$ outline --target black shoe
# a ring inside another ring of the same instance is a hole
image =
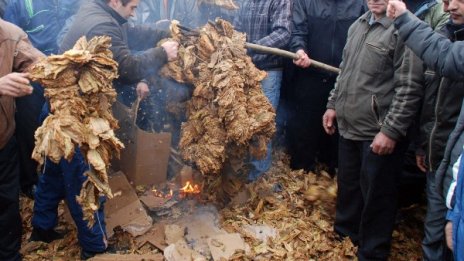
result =
[[[64,234],[58,232],[53,229],[48,230],[44,230],[39,228],[36,228],[34,227],[31,235],[29,239],[29,241],[41,241],[47,243],[49,243],[55,240],[62,239],[64,238]]]

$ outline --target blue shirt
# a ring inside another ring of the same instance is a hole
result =
[[[24,30],[28,35],[30,40],[35,47],[47,55],[52,54],[57,54],[59,50],[56,39],[58,34],[64,25],[67,18],[71,16],[77,11],[80,0],[10,0],[5,11],[5,20],[15,24]]]

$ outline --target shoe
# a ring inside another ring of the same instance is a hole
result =
[[[40,228],[36,228],[34,227],[31,235],[29,239],[29,241],[39,241],[47,243],[49,243],[55,240],[62,239],[64,238],[64,234],[58,232],[53,229],[47,230],[45,230]]]
[[[81,250],[80,257],[81,260],[87,260],[95,256],[95,255],[103,253],[104,252],[93,252],[89,251]]]

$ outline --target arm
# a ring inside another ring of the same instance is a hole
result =
[[[291,15],[291,6],[290,1],[283,0],[275,1],[271,8],[270,13],[270,20],[273,21],[271,27],[271,33],[268,35],[254,42],[257,44],[277,48],[282,48],[286,47],[289,41],[291,34],[291,24],[290,26],[292,16]]]
[[[441,75],[458,80],[464,80],[464,42],[456,42],[452,43],[449,39],[435,32],[429,26],[413,16],[411,13],[407,12],[399,16],[395,21],[395,26],[398,30],[399,34],[405,42],[406,45],[412,49],[412,51],[422,59],[426,65],[437,71]]]
[[[289,46],[291,51],[295,52],[301,49],[307,51],[306,41],[308,36],[308,23],[306,11],[305,6],[306,1],[302,0],[296,0],[294,3],[293,17],[292,19],[293,25],[293,29]]]
[[[144,50],[155,47],[158,42],[163,39],[170,37],[170,33],[171,32],[153,28],[148,26],[135,26],[133,27],[128,27],[127,30],[129,46],[129,49],[134,50]]]
[[[118,71],[121,81],[131,84],[138,82],[149,75],[159,70],[167,61],[167,55],[162,47],[150,48],[136,55],[132,54],[131,51],[123,39],[122,34],[119,30],[119,28],[115,28],[113,24],[100,24],[91,30],[91,32],[86,37],[90,39],[95,36],[102,35],[109,35],[112,39],[112,45],[110,49],[113,53],[114,58],[119,64]]]

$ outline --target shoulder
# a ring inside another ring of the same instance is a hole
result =
[[[22,29],[15,25],[0,18],[0,42],[9,39],[14,40],[18,40],[22,38],[26,38],[27,36],[25,32]]]

